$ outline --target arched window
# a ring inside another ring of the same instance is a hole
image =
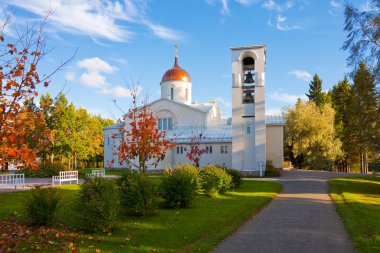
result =
[[[186,87],[185,94],[185,100],[188,101],[188,89]]]
[[[170,95],[171,100],[175,99],[174,98],[174,89],[175,88],[171,87],[170,92],[171,92]]]

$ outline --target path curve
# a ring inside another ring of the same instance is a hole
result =
[[[318,252],[325,253],[329,252],[340,253],[346,253],[355,252],[353,245],[344,227],[341,219],[336,212],[334,205],[328,194],[328,187],[327,180],[331,178],[350,176],[359,176],[350,174],[313,171],[284,171],[283,176],[276,181],[280,182],[284,187],[282,192],[273,201],[251,220],[238,229],[239,230],[229,237],[214,249],[213,253],[282,252],[280,253],[297,252]]]

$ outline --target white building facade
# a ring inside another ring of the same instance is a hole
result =
[[[202,134],[201,148],[207,148],[200,161],[200,166],[211,164],[224,166],[247,172],[257,172],[265,167],[266,161],[271,161],[276,168],[283,168],[283,120],[281,116],[265,116],[265,74],[266,50],[265,46],[232,47],[232,118],[222,117],[221,111],[215,101],[204,103],[192,102],[192,83],[189,74],[179,66],[177,53],[176,53],[174,66],[164,73],[161,83],[161,98],[152,102],[148,105],[153,113],[158,119],[157,124],[158,130],[167,131],[167,137],[178,143],[174,149],[167,151],[165,158],[157,167],[148,168],[148,170],[162,170],[168,167],[173,167],[179,164],[187,164],[192,162],[185,156],[192,138],[196,135]],[[121,123],[104,128],[104,164],[106,168],[127,168],[129,164],[119,164],[115,153],[119,140]],[[112,165],[108,165],[111,160],[115,161]],[[119,137],[111,138],[115,135]]]

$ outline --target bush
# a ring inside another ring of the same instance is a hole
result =
[[[79,193],[77,210],[80,217],[80,228],[87,232],[104,233],[112,230],[118,216],[120,203],[119,198],[119,193],[117,188],[113,181],[110,181],[103,178],[94,178],[88,180],[82,184],[81,184]]]
[[[236,170],[231,168],[223,168],[226,173],[231,176],[232,179],[231,184],[231,188],[237,189],[238,188],[239,188],[242,183],[242,177],[239,171]]]
[[[68,169],[63,165],[61,164],[55,164],[49,165],[49,164],[45,166],[41,166],[37,169],[34,169],[28,168],[21,170],[17,171],[17,174],[25,173],[25,177],[32,178],[44,178],[51,177],[55,175],[58,175],[60,171],[64,171]]]
[[[124,208],[129,212],[134,215],[139,216],[143,216],[152,215],[155,211],[157,204],[157,192],[156,188],[147,175],[143,173],[139,173],[131,170],[127,170],[118,180],[117,182],[120,189],[121,199],[121,203]]]
[[[207,195],[211,196],[215,196],[219,193],[222,193],[226,191],[231,188],[231,185],[232,177],[229,175],[222,169],[216,166],[212,165],[207,165],[200,171],[200,175],[202,188]]]
[[[60,199],[60,196],[57,190],[53,188],[42,188],[38,186],[36,188],[31,190],[30,196],[26,198],[25,203],[25,208],[27,216],[29,220],[30,224],[40,226],[51,225],[53,221],[55,213],[56,213],[58,204]]]
[[[272,161],[266,161],[266,165],[265,176],[270,177],[280,177],[281,175],[280,170],[274,167]]]
[[[191,165],[178,165],[173,169],[169,169],[165,171],[162,177],[161,186],[161,194],[165,201],[165,206],[169,208],[182,208],[191,206],[192,203],[198,192],[199,186],[199,175],[198,170],[195,166]]]

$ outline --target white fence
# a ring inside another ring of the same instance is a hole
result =
[[[91,173],[87,173],[86,176],[86,177],[91,178],[101,177],[104,178],[105,176],[105,171],[104,169],[102,170],[92,170],[92,172]]]
[[[23,189],[25,188],[25,179],[24,174],[3,174],[5,175],[0,175],[0,186],[14,186],[16,190],[17,188],[18,185],[22,185]]]
[[[53,187],[55,182],[59,182],[59,184],[60,186],[62,182],[69,181],[71,185],[71,181],[76,181],[77,185],[78,183],[78,171],[61,171],[60,173],[59,171],[59,176],[53,176],[52,179],[52,186],[53,184]]]

